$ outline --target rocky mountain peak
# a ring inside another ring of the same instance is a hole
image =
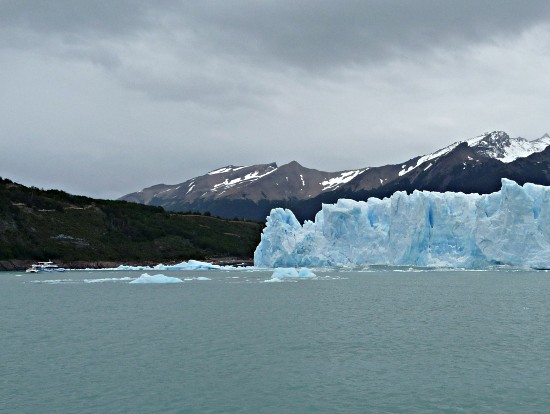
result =
[[[292,161],[291,161],[287,164],[283,166],[292,167],[302,167],[302,165],[298,162],[294,160]]]
[[[545,139],[541,139],[530,141],[524,138],[512,138],[503,131],[495,131],[483,134],[475,138],[466,141],[469,146],[475,149],[476,154],[499,160],[504,163],[508,163],[520,158],[526,157],[534,153],[542,151],[550,144],[550,140]]]

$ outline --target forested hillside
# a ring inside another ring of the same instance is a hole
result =
[[[99,200],[81,196],[74,196],[58,190],[43,190],[33,187],[28,187],[0,178],[0,260],[54,260],[62,262],[89,261],[155,262],[226,257],[250,258],[260,238],[262,224],[250,221],[226,220],[206,215],[167,212],[161,207],[154,207],[121,201]]]

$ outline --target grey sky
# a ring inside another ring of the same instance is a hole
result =
[[[298,161],[307,167],[331,171],[396,163],[490,130],[506,130],[510,135],[537,138],[550,129],[550,3],[546,1],[399,0],[341,1],[88,1],[62,0],[48,1],[0,0],[0,175],[26,184],[100,197],[117,197],[156,183],[176,183],[224,165]]]

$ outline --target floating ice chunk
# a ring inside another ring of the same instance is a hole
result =
[[[263,282],[267,283],[272,283],[283,282],[283,280],[276,277],[272,277],[271,279],[268,279]]]
[[[316,276],[311,270],[307,268],[303,268],[298,271],[296,268],[275,268],[272,276],[272,280],[276,279],[295,278],[311,278]]]
[[[144,273],[138,278],[129,282],[131,284],[142,284],[165,283],[184,283],[181,279],[173,277],[169,277],[162,274],[151,275]]]
[[[298,276],[301,278],[311,278],[316,277],[315,273],[309,269],[307,268],[301,268],[299,272],[298,271]]]
[[[272,275],[272,279],[293,278],[297,278],[300,276],[299,275],[298,271],[294,268],[275,268],[274,271]]]
[[[185,261],[178,264],[172,265],[159,265],[155,266],[155,270],[218,270],[222,269],[226,267],[205,262],[194,260],[190,260],[186,262]]]
[[[209,281],[212,279],[205,277],[187,277],[182,280],[186,281]]]

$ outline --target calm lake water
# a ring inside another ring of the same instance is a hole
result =
[[[230,271],[148,271],[189,280],[176,284],[128,284],[144,271],[74,271],[52,274],[0,273],[0,412],[16,413],[550,413],[550,273],[539,271],[426,271],[380,268],[364,272],[316,271],[317,279],[267,284],[272,272]]]

